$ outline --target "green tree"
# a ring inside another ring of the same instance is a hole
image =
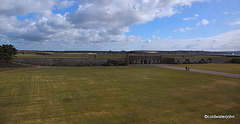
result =
[[[14,46],[10,44],[11,45],[0,45],[0,61],[6,62],[10,62],[13,56],[16,55],[17,51],[15,47]]]

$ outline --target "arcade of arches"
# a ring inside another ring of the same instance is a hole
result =
[[[161,64],[162,62],[162,56],[129,56],[129,64]]]

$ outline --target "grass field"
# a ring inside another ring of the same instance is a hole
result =
[[[204,74],[191,72],[153,67],[68,67],[66,68],[49,68],[34,70],[29,70],[14,72],[0,73],[0,123],[55,123],[59,124],[64,123],[95,123],[99,124],[104,123],[121,123],[125,124],[129,123],[133,123],[137,124],[142,123],[157,123],[208,124],[221,124],[234,123],[236,124],[240,122],[240,83],[240,79],[230,78]],[[204,119],[204,115],[234,115],[236,119]]]
[[[212,71],[223,72],[236,74],[240,74],[240,64],[183,64],[179,65],[172,65],[178,67],[183,67],[183,68],[187,66],[187,67],[195,69],[207,70]]]
[[[94,58],[94,55],[85,56],[81,55],[73,55],[75,54],[71,55],[60,55],[62,54],[56,55],[38,55],[33,53],[23,54],[19,53],[15,56],[18,58]],[[103,55],[97,55],[97,58],[123,58],[126,56],[119,56]]]
[[[14,63],[12,63],[0,62],[0,72],[5,71],[11,70],[22,69],[32,68],[32,67],[21,64],[21,65]]]
[[[5,71],[13,70],[22,69],[29,69],[34,67],[20,67],[12,68],[4,67],[0,67],[0,72]]]

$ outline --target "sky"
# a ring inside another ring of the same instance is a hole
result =
[[[106,51],[110,50],[114,51],[125,50],[194,50],[219,51],[233,51],[240,50],[240,0],[0,0],[0,44],[11,44],[20,50],[35,50],[80,51]]]

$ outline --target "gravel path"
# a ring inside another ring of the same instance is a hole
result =
[[[238,74],[225,73],[223,72],[209,71],[205,70],[193,69],[189,68],[191,69],[189,71],[193,72],[197,72],[201,73],[210,74],[216,75],[229,77],[240,78],[240,75]],[[151,64],[145,65],[141,64],[143,65],[129,65],[132,66],[150,66],[159,67],[178,70],[184,70],[185,72],[185,68],[181,67],[176,67],[170,66],[166,64]]]

